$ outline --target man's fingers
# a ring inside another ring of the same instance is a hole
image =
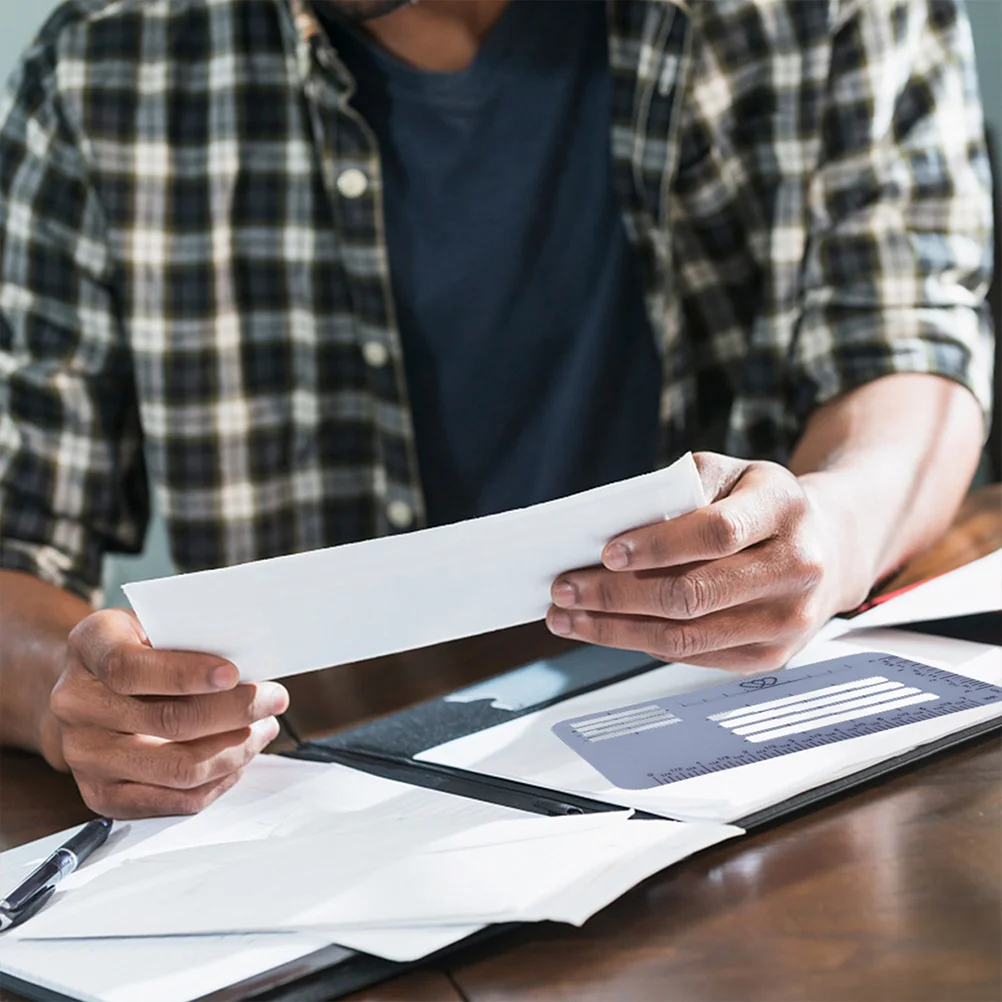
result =
[[[653,617],[600,614],[577,610],[551,609],[546,619],[551,631],[561,636],[596,644],[645,652],[667,661],[690,662],[705,655],[733,648],[760,645],[780,648],[791,638],[803,633],[810,611],[794,602],[788,610],[768,602],[714,613],[695,620],[681,621]]]
[[[805,547],[774,542],[756,546],[720,561],[708,561],[670,570],[619,573],[597,568],[572,572],[557,579],[551,591],[552,600],[557,607],[620,614],[649,616],[678,620],[691,620],[725,609],[775,596],[807,592],[816,587],[822,574],[821,555],[808,552]]]
[[[780,643],[774,644],[762,643],[705,652],[691,657],[686,663],[694,665],[724,669],[743,675],[775,670],[782,668],[798,649],[800,645],[793,643]],[[662,660],[655,655],[655,660]]]
[[[288,694],[282,685],[269,682],[240,685],[237,668],[226,660],[206,654],[152,650],[136,618],[123,610],[105,610],[86,617],[69,635],[67,666],[50,695],[50,711],[62,724],[62,753],[89,807],[114,819],[199,812],[235,782],[244,766],[279,734],[276,716],[288,707]]]
[[[177,790],[149,784],[129,782],[96,782],[83,779],[78,782],[84,801],[90,809],[101,815],[118,820],[125,820],[150,817],[195,814],[201,811],[235,784],[240,777],[240,772],[236,771],[220,779],[193,790]]]
[[[195,790],[216,782],[241,769],[277,736],[280,727],[274,718],[266,718],[249,727],[188,742],[169,742],[140,735],[113,734],[95,729],[76,728],[68,738],[64,750],[73,772],[98,782],[131,782],[178,790]]]
[[[757,463],[746,466],[735,482],[730,493],[705,507],[678,517],[627,532],[611,540],[602,551],[602,563],[612,571],[656,569],[727,557],[772,537],[803,512],[806,502],[793,476],[775,464]]]
[[[149,695],[180,696],[223,691],[236,686],[240,675],[234,665],[215,656],[193,653],[156,650],[139,644],[131,645],[118,645],[103,652],[101,657],[94,663],[85,662],[85,666],[112,691],[124,695]]]
[[[235,665],[221,658],[205,654],[156,650],[146,645],[138,621],[123,610],[105,610],[89,616],[74,628],[69,637],[69,655],[78,658],[82,665],[111,690],[122,695],[183,695],[216,692],[233,688],[240,678]]]
[[[176,741],[188,741],[209,735],[238,730],[264,718],[281,714],[288,708],[289,698],[287,690],[276,682],[246,683],[224,692],[191,696],[122,696],[112,691],[81,669],[55,688],[50,699],[50,708],[59,720],[77,726],[101,728],[110,731],[143,734]]]
[[[140,697],[128,701],[137,726],[125,729],[177,741],[188,741],[245,727],[285,712],[289,704],[289,693],[281,684],[274,682],[242,684],[227,692],[186,697]],[[109,728],[115,727],[113,721],[108,721]]]

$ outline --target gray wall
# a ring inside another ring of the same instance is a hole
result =
[[[997,140],[998,162],[1002,165],[1002,0],[968,0],[968,8],[974,33],[986,120],[993,126]],[[0,79],[6,79],[22,50],[48,15],[58,4],[59,0],[0,0]],[[166,535],[160,519],[155,519],[150,531],[145,554],[138,558],[115,558],[108,560],[105,574],[108,602],[121,605],[124,600],[119,587],[122,582],[156,576],[170,572]]]
[[[0,79],[5,80],[14,66],[20,53],[49,14],[58,4],[60,0],[0,0]]]
[[[1002,169],[1002,0],[966,0],[973,31],[985,118],[995,134],[996,161]],[[998,189],[1002,197],[1002,182]]]
[[[129,605],[121,589],[121,584],[172,573],[165,528],[159,517],[154,517],[147,539],[144,553],[138,557],[112,557],[106,560],[104,570],[106,601],[109,605]],[[5,82],[23,50],[30,42],[34,34],[61,0],[0,0],[0,80]]]

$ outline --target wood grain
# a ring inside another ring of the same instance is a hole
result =
[[[71,776],[53,771],[40,757],[4,748],[0,760],[0,850],[5,850],[86,821],[94,816],[84,804]]]
[[[463,998],[456,989],[446,974],[438,971],[418,971],[384,983],[362,992],[347,997],[347,1002],[463,1002]]]

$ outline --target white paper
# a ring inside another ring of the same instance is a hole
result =
[[[112,939],[36,942],[17,939],[17,928],[0,938],[0,970],[29,982],[90,1002],[186,1002],[304,957],[334,942],[323,933],[282,932],[248,936],[171,937],[128,941]],[[312,775],[315,768],[301,769],[299,763],[267,756],[254,761],[243,779],[204,815],[191,818],[169,818],[116,824],[109,842],[69,879],[84,884],[109,868],[108,861],[120,852],[140,855],[149,847],[189,844],[192,838],[260,838],[267,826],[256,825],[248,810],[251,801],[264,803],[284,786],[296,787],[298,778]],[[0,897],[8,891],[77,829],[69,829],[0,854]],[[242,803],[245,815],[243,824],[230,824]],[[207,817],[221,823],[204,824]]]
[[[328,941],[323,936],[303,934],[267,934],[259,935],[137,939],[123,940],[4,941],[0,953],[0,970],[42,987],[89,1002],[188,1002],[296,960],[325,947]]]
[[[402,826],[395,834],[370,827],[241,845],[238,853],[220,844],[141,858],[122,865],[26,925],[22,937],[130,936],[287,930],[322,931],[342,945],[359,947],[356,933],[379,928],[472,926],[498,922],[557,919],[579,923],[645,877],[709,845],[741,833],[739,829],[716,825],[686,825],[665,821],[629,821],[627,812],[563,817],[525,816],[478,824],[437,837],[432,827]],[[638,858],[643,860],[640,877],[635,874]]]
[[[46,910],[5,935],[2,968],[34,982],[115,1002],[136,987],[141,973],[143,999],[190,998],[332,943],[399,961],[412,961],[464,938],[487,923],[549,919],[579,923],[645,877],[703,848],[741,833],[732,826],[629,821],[625,813],[547,818],[376,777],[335,764],[318,764],[265,756],[252,762],[241,781],[199,816],[118,824],[107,845],[64,881]],[[1,856],[3,893],[66,836],[62,833]],[[122,943],[141,940],[147,966],[121,961]],[[187,975],[177,970],[185,943],[198,944]],[[83,959],[77,944],[84,939],[92,952]],[[77,974],[63,964],[82,964]]]
[[[278,838],[294,837],[314,826],[362,827],[367,824],[402,827],[409,819],[442,832],[462,830],[471,823],[525,817],[522,812],[397,783],[338,766],[261,755],[247,767],[241,781],[198,816],[117,823],[107,844],[61,884],[58,893],[37,919],[91,893],[93,887],[125,863],[160,854],[215,846],[225,853],[240,853]],[[297,959],[339,941],[338,930],[286,930],[255,935],[221,935],[170,937],[31,940],[31,921],[6,933],[0,941],[0,969],[27,981],[94,1002],[185,1002]],[[481,926],[457,925],[359,929],[345,946],[396,960],[413,961],[467,937]],[[7,892],[70,834],[68,830],[0,854],[0,896]]]
[[[899,625],[1002,610],[1002,548],[980,559],[916,586],[897,597],[882,603],[848,621],[850,629],[857,629]]]
[[[592,797],[598,800],[678,819],[730,822],[785,799],[981,721],[1002,716],[1002,705],[995,704],[691,779],[648,790],[625,790],[617,788],[550,731],[554,723],[576,716],[715,685],[734,677],[723,670],[671,664],[423,752],[416,758]],[[1002,686],[1002,648],[892,630],[848,630],[845,622],[834,622],[790,664],[806,664],[845,654],[877,650],[897,654]]]
[[[622,531],[682,514],[706,503],[692,455],[687,455],[666,469],[547,503],[441,527],[229,567],[126,585],[124,589],[154,647],[208,652],[233,660],[246,680],[268,679],[360,660],[543,619],[549,607],[551,582],[563,571],[599,563],[604,543]]]
[[[232,855],[253,852],[277,839],[329,832],[373,831],[402,842],[407,831],[416,839],[421,832],[429,839],[444,837],[480,824],[526,818],[523,811],[413,786],[338,765],[263,755],[250,762],[239,782],[199,815],[116,823],[106,845],[92,855],[85,865],[62,881],[47,913],[56,910],[57,902],[83,898],[83,889],[110,871],[145,857],[187,851],[204,851],[216,845]],[[0,896],[15,885],[69,833],[62,833],[0,854]],[[4,933],[4,941],[24,936],[36,919]]]

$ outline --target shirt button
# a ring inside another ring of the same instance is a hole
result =
[[[394,500],[389,503],[386,511],[388,519],[392,526],[402,529],[407,527],[414,521],[414,514],[410,505],[403,501],[399,500]]]
[[[336,182],[337,190],[345,197],[351,199],[358,198],[366,192],[369,183],[366,174],[358,168],[348,168],[338,175]]]
[[[370,341],[365,343],[362,348],[363,357],[367,365],[375,368],[379,368],[385,365],[389,359],[389,352],[385,345],[377,341]]]

